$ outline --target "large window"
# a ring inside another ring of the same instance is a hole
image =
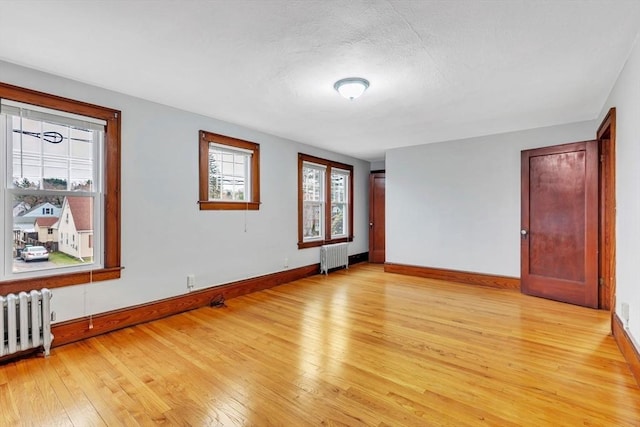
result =
[[[0,293],[44,287],[53,287],[112,279],[120,277],[120,115],[118,111],[45,94],[0,83],[0,158],[4,171],[0,177],[0,192],[4,203],[1,254]]]
[[[199,204],[201,210],[258,210],[260,203],[259,178],[259,144],[212,133],[200,130],[199,150],[200,160],[199,174],[200,189]]]
[[[322,245],[322,244],[349,241],[353,240],[353,205],[352,201],[353,181],[353,170],[352,166],[299,153],[298,158],[299,181],[298,188],[299,193],[298,202],[298,247],[303,248]]]

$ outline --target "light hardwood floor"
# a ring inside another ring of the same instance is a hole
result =
[[[463,426],[467,425],[524,426],[640,426],[640,391],[610,334],[608,313],[522,295],[515,292],[385,273],[380,266],[362,264],[324,276],[317,276],[227,301],[227,308],[205,308],[53,349],[51,357],[19,360],[0,366],[0,425],[142,425],[361,426]]]

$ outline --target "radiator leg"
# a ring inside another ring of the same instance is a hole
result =
[[[42,313],[43,311],[42,326],[44,355],[45,357],[49,356],[50,352],[51,344],[53,339],[53,335],[51,332],[51,312],[50,301],[52,297],[52,292],[48,289],[42,289]]]

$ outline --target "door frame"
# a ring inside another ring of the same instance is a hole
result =
[[[373,194],[376,176],[377,177],[383,176],[386,181],[386,170],[371,170],[369,176],[369,249],[369,263],[373,262],[372,256],[372,252],[374,235],[374,220],[373,216],[374,212],[374,199]],[[383,265],[386,261],[386,247],[385,249],[385,258],[382,262]],[[383,206],[383,209],[386,209],[386,206]],[[383,228],[385,225],[383,223]]]
[[[611,313],[611,325],[612,331],[616,307],[616,178],[616,110],[613,106],[608,111],[598,129],[596,135],[598,141],[600,158],[600,180],[599,187],[604,196],[599,198],[600,202],[599,211],[602,217],[599,223],[604,225],[600,232],[600,264],[602,268],[598,275],[609,283],[609,296],[608,301],[601,301],[599,307],[603,309],[609,309]]]

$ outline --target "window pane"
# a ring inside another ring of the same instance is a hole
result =
[[[77,265],[84,265],[93,263],[93,197],[65,196],[52,196],[27,194],[19,192],[13,195],[13,272],[15,273],[48,269]]]
[[[94,191],[93,185],[94,177],[94,150],[95,144],[101,144],[102,133],[83,129],[69,128],[70,150],[70,172],[71,190],[88,191]]]
[[[250,180],[248,164],[249,166],[251,156],[242,152],[236,152],[219,148],[217,145],[210,144],[209,149],[209,201],[241,201],[248,200],[250,193],[249,184]]]
[[[33,135],[40,134],[41,128],[40,123],[27,119],[22,119],[16,116],[10,116],[9,125],[12,131],[13,171],[13,185],[20,188],[40,188],[40,161],[39,163],[41,143],[39,138]]]
[[[324,199],[323,189],[324,177],[324,170],[311,167],[304,166],[302,170],[303,178],[302,188],[304,201],[320,201]]]
[[[331,211],[331,236],[334,237],[346,236],[348,232],[347,220],[348,186],[349,172],[336,169],[333,169],[331,176],[331,200],[332,204]]]
[[[337,172],[332,172],[331,177],[331,202],[345,203],[347,200],[347,180],[348,176],[343,173]]]
[[[331,213],[331,233],[332,237],[339,236],[347,234],[347,223],[346,204],[332,204]]]
[[[221,194],[222,182],[220,166],[221,164],[221,153],[211,149],[209,151],[209,200],[217,200],[221,199]]]
[[[41,189],[46,190],[70,190],[93,191],[94,171],[94,145],[98,138],[102,138],[103,131],[79,129],[72,126],[31,119],[14,115],[9,119],[12,135],[12,168],[13,186],[19,188]]]
[[[304,238],[314,239],[315,238],[321,238],[322,234],[322,220],[323,203],[304,203],[303,212],[303,234]]]

